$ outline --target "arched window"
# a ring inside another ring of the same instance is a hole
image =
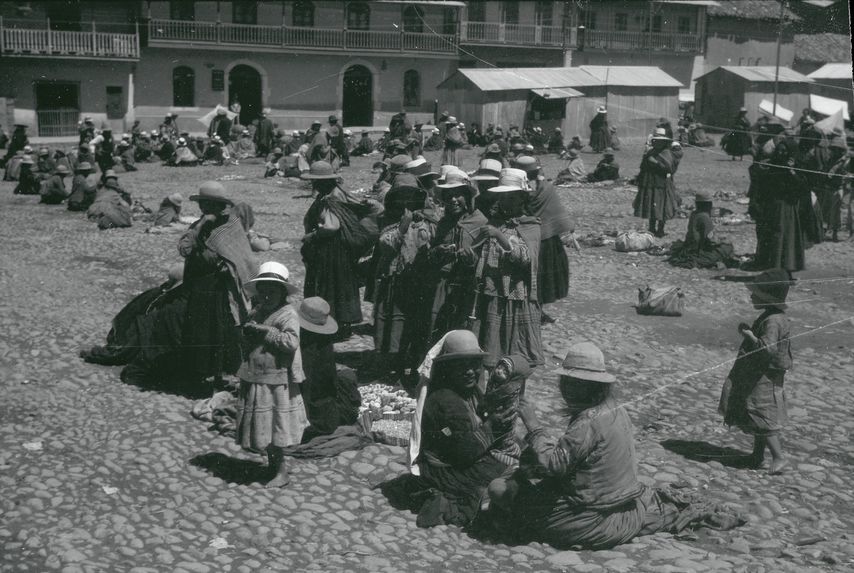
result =
[[[308,0],[300,0],[294,4],[293,8],[292,23],[293,27],[314,27],[314,6],[312,2]]]
[[[370,27],[370,9],[366,3],[362,2],[347,3],[347,25],[349,29],[358,30],[368,30]]]
[[[420,75],[418,71],[410,69],[404,73],[404,86],[403,90],[404,94],[404,99],[403,103],[404,107],[419,107],[421,103],[420,78]]]
[[[423,12],[419,7],[413,6],[408,6],[404,9],[403,16],[403,27],[405,32],[423,33],[424,29],[423,22]]]
[[[180,66],[173,69],[172,79],[173,91],[173,106],[178,107],[194,107],[195,92],[195,88],[194,84],[195,76],[193,69],[186,66]]]

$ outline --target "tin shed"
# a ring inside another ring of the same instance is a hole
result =
[[[810,87],[812,94],[836,100],[847,101],[849,109],[854,110],[854,85],[852,85],[852,65],[849,61],[848,63],[829,63],[807,75],[814,82]]]

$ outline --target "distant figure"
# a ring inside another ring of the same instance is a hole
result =
[[[567,167],[560,171],[556,177],[555,184],[561,184],[571,182],[581,182],[587,180],[587,172],[582,159],[579,153],[576,149],[570,149],[567,153],[567,157],[569,161]]]
[[[262,111],[260,121],[254,134],[254,142],[258,156],[266,157],[273,146],[274,136],[274,131],[273,122],[267,117],[270,110],[266,109]]]
[[[457,126],[457,121],[455,117],[451,116],[446,123],[447,128],[445,133],[444,146],[441,162],[442,165],[452,165],[459,166],[459,150],[463,145],[463,141]]]
[[[352,151],[349,154],[353,156],[362,156],[367,155],[373,152],[375,144],[371,138],[369,132],[366,130],[362,131],[360,140],[356,144]]]
[[[595,182],[616,180],[619,179],[619,164],[615,161],[614,152],[606,151],[594,170],[594,172],[587,176],[587,182]]]
[[[590,129],[590,146],[595,153],[600,153],[610,146],[610,134],[607,117],[607,109],[603,106],[598,106],[596,115],[591,121],[589,125]]]
[[[208,137],[213,138],[216,134],[224,141],[228,141],[232,126],[232,121],[228,118],[227,111],[223,108],[218,108],[216,114],[212,119],[208,129]]]
[[[734,161],[737,156],[742,161],[744,155],[750,155],[752,146],[752,139],[750,131],[751,125],[747,117],[747,108],[741,107],[736,118],[731,131],[722,138],[721,143],[724,150]]]

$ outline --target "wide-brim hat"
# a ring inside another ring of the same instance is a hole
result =
[[[442,182],[436,185],[441,189],[448,189],[471,186],[471,181],[468,174],[456,167],[451,170],[445,170],[443,165],[443,172],[440,178]]]
[[[388,164],[390,171],[397,173],[405,172],[406,167],[412,160],[411,156],[403,154],[399,154],[394,156],[389,159]]]
[[[330,314],[331,310],[329,304],[322,297],[310,297],[303,300],[297,310],[301,328],[314,333],[323,334],[332,334],[336,333],[338,329],[338,325],[336,321]]]
[[[228,205],[233,205],[233,201],[227,197],[225,189],[220,182],[212,181],[207,181],[201,185],[197,194],[191,195],[189,199],[197,202],[201,200],[214,201],[224,203]]]
[[[667,137],[666,130],[663,128],[656,128],[651,139],[654,140],[670,141],[670,137]]]
[[[607,108],[604,106],[599,106],[597,109],[597,113],[607,113]]]
[[[413,175],[418,178],[430,176],[437,178],[439,177],[439,173],[434,170],[431,163],[427,162],[425,158],[421,157],[418,157],[405,165],[405,172]]]
[[[70,172],[69,168],[65,165],[61,164],[56,167],[55,172],[56,174],[63,175],[68,175]],[[112,170],[108,170],[108,172],[106,173],[108,173]],[[105,175],[106,179],[107,175]],[[115,174],[112,175],[115,176]]]
[[[84,162],[81,162],[76,166],[75,171],[81,172],[84,171],[90,171],[94,168],[92,166],[89,162],[85,161],[82,161]]]
[[[258,275],[244,284],[244,288],[248,294],[253,295],[257,294],[257,285],[263,282],[277,284],[285,288],[289,295],[296,294],[300,289],[288,281],[289,276],[289,272],[285,265],[275,261],[269,261],[261,264]]]
[[[183,196],[179,193],[173,193],[167,196],[168,201],[177,207],[181,207],[183,202]]]
[[[616,382],[616,378],[606,371],[603,353],[595,344],[588,342],[573,344],[569,349],[560,367],[556,370],[556,374],[576,379],[610,384]]]
[[[525,192],[529,190],[527,177],[527,173],[521,169],[513,168],[504,168],[500,173],[498,186],[487,189],[488,192],[493,193]]]
[[[311,164],[309,172],[305,173],[300,176],[302,179],[313,180],[331,180],[338,179],[339,175],[335,173],[331,163],[324,161],[316,161]]]
[[[786,300],[791,282],[791,278],[788,271],[781,269],[772,269],[763,272],[756,276],[752,283],[746,283],[746,287],[758,298],[764,303],[782,308],[786,307]]]
[[[23,155],[21,159],[21,164],[33,165],[34,161],[31,156],[27,155]]]
[[[513,166],[526,172],[537,171],[539,170],[540,166],[537,161],[534,157],[523,155],[519,155],[515,160]]]
[[[712,196],[709,192],[705,191],[698,191],[695,196],[695,203],[699,203],[703,202],[708,203],[714,202]]]
[[[478,358],[483,358],[489,355],[480,348],[477,338],[473,332],[466,330],[451,330],[445,337],[440,354],[434,358],[433,362],[434,366],[438,364],[457,359]]]
[[[49,155],[50,151],[48,148],[44,147],[43,147],[39,149],[38,154],[40,156],[45,155]]]
[[[331,116],[328,116],[328,122],[330,123],[337,122],[338,120],[337,116],[333,115],[329,115]]]
[[[502,167],[502,163],[496,159],[482,159],[479,165],[478,169],[471,178],[472,181],[498,181]]]
[[[227,113],[226,109],[219,107],[216,111],[216,115],[227,115]]]
[[[501,148],[498,144],[492,143],[493,144],[489,144],[485,150],[485,153],[489,154],[494,153],[501,153]]]
[[[409,173],[400,173],[395,178],[391,188],[385,195],[383,199],[384,205],[388,205],[402,195],[408,194],[412,196],[412,201],[425,201],[427,195],[425,190],[420,187],[415,176]]]

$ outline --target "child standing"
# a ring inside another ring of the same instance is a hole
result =
[[[297,288],[288,282],[288,269],[278,262],[267,262],[261,265],[258,276],[245,284],[246,291],[253,297],[256,304],[242,328],[243,340],[243,361],[237,374],[241,381],[239,393],[236,440],[245,449],[259,452],[266,451],[272,476],[266,487],[283,487],[290,482],[282,448],[299,443],[308,422],[299,385],[304,379],[299,345],[300,322],[296,310],[288,304],[287,297],[297,292]]]
[[[761,467],[766,445],[772,456],[769,474],[774,475],[782,473],[789,463],[784,457],[779,435],[787,419],[784,377],[786,372],[793,365],[790,342],[790,324],[784,312],[791,277],[783,268],[762,272],[749,285],[753,307],[763,312],[751,326],[743,322],[737,327],[743,339],[735,364],[728,375],[729,396],[722,396],[721,404],[726,424],[733,425],[754,436],[754,450],[747,460],[752,467]]]

